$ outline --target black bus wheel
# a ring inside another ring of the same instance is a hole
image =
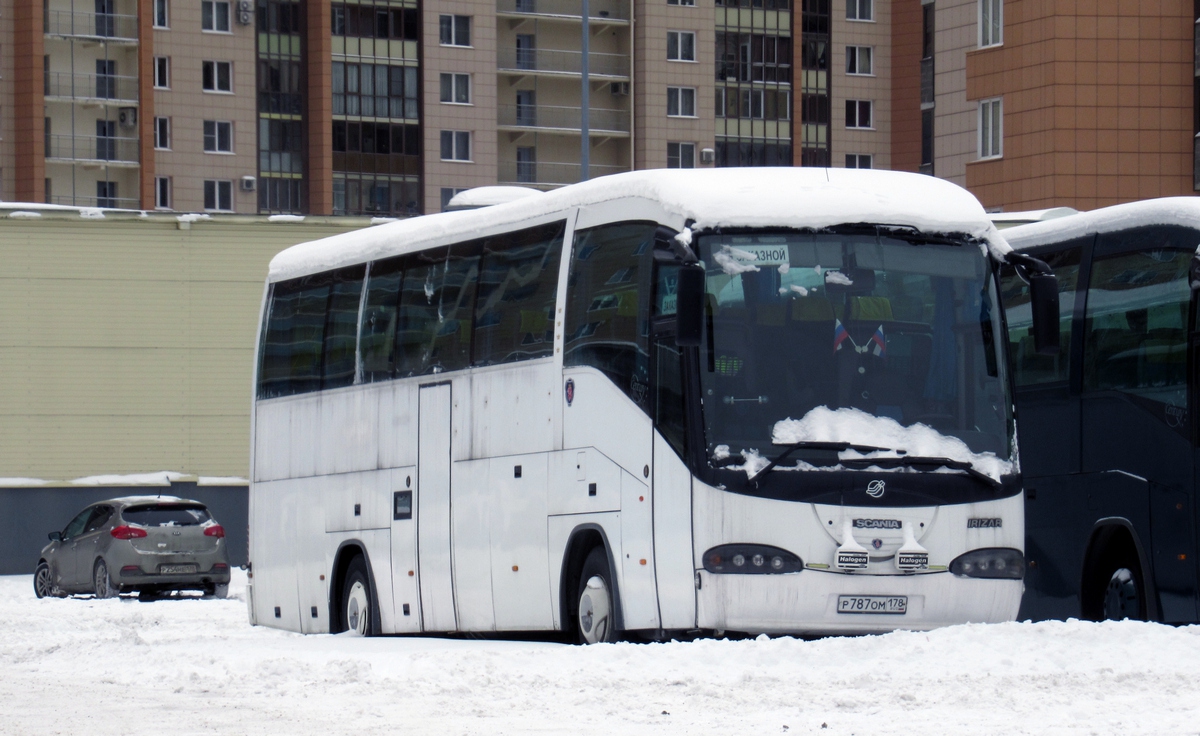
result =
[[[1126,560],[1111,566],[1107,584],[1102,594],[1102,619],[1107,620],[1122,620],[1126,619],[1145,620],[1145,595],[1140,572],[1136,564],[1131,564]]]

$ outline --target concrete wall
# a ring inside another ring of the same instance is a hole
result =
[[[168,487],[126,486],[77,487],[0,487],[0,575],[33,574],[41,550],[48,542],[48,532],[62,530],[75,514],[91,503],[107,499],[133,495],[152,495],[160,493],[199,501],[207,505],[215,520],[224,527],[231,565],[239,566],[247,563],[248,502],[246,486],[197,486],[195,482],[177,482]]]

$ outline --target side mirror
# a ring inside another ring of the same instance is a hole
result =
[[[1052,275],[1038,274],[1029,278],[1035,351],[1039,354],[1054,355],[1060,351],[1060,306],[1056,277]]]
[[[706,273],[704,269],[697,265],[686,265],[679,268],[676,295],[676,345],[680,347],[696,347],[700,345],[704,322],[705,286]]]
[[[58,531],[53,531],[48,534],[49,541],[62,541],[62,533]]]

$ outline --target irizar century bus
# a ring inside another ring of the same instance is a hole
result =
[[[1003,284],[1022,434],[1022,462],[1026,484],[1028,588],[1020,615],[1024,618],[1150,619],[1169,623],[1200,622],[1196,492],[1200,427],[1197,423],[1197,377],[1200,366],[1200,261],[1195,257],[1200,240],[1200,199],[1180,196],[1119,205],[1002,231],[1014,248],[1048,262],[1057,276],[1061,303],[1061,350],[1045,355],[1031,349],[1028,289],[1016,274],[1004,275]]]
[[[416,218],[292,247],[270,263],[257,359],[250,502],[251,621],[298,631],[376,633],[559,631],[585,642],[703,632],[792,633],[865,632],[1013,619],[1023,589],[1023,504],[998,274],[1001,263],[1013,263],[1034,287],[1043,343],[1057,336],[1057,291],[1045,265],[1007,250],[975,198],[954,185],[928,177],[890,172],[794,168],[650,171],[615,175],[506,204]]]

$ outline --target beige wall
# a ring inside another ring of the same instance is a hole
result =
[[[935,81],[934,164],[933,175],[963,186],[967,185],[966,172],[967,164],[976,158],[977,104],[967,98],[966,53],[978,47],[978,0],[937,0],[935,15]]]
[[[495,184],[497,180],[497,153],[496,112],[498,85],[507,85],[507,81],[497,80],[497,22],[494,3],[480,3],[467,0],[442,0],[435,5],[426,4],[423,10],[422,60],[425,213],[441,212],[440,188],[467,188]],[[439,14],[472,16],[470,48],[439,45]],[[440,76],[442,72],[469,73],[472,79],[472,102],[469,106],[440,103]],[[472,132],[471,163],[440,161],[440,136],[442,129]]]
[[[892,3],[876,2],[874,6],[875,18],[872,22],[847,20],[844,3],[835,3],[832,11],[830,64],[831,68],[831,162],[834,167],[844,167],[846,154],[866,154],[872,156],[872,168],[891,169],[891,50]],[[846,103],[848,99],[873,101],[873,130],[847,129],[846,124]],[[872,76],[847,74],[847,45],[873,47]]]
[[[634,58],[634,97],[635,101],[634,162],[637,169],[667,167],[667,142],[694,142],[698,167],[701,148],[714,148],[715,134],[715,80],[715,17],[713,0],[696,0],[696,6],[667,5],[665,0],[639,0],[635,3]],[[697,91],[697,118],[667,117],[667,86],[694,87]],[[696,62],[667,61],[667,33],[672,30],[696,32]]]
[[[286,246],[364,226],[365,218],[326,218],[298,223],[268,223],[266,218],[228,216],[195,223],[184,230],[172,215],[123,216],[112,213],[103,220],[82,220],[75,212],[46,212],[38,219],[12,219],[0,210],[0,239],[4,268],[0,270],[0,438],[0,477],[29,477],[60,481],[93,474],[122,474],[169,470],[198,475],[247,477],[252,364],[264,280],[269,259]]]
[[[13,28],[13,3],[17,0],[0,0],[0,200],[12,200],[15,193],[15,136]]]
[[[244,176],[257,176],[256,53],[255,25],[241,25],[232,18],[230,34],[201,31],[201,3],[175,1],[170,4],[170,30],[153,30],[154,55],[170,57],[171,89],[154,91],[154,115],[171,119],[172,136],[171,151],[155,151],[155,171],[147,174],[172,177],[172,209],[179,211],[203,211],[203,182],[208,179],[233,181],[233,208],[240,213],[257,213],[257,193],[241,191],[239,181]],[[203,148],[203,122],[207,120],[232,121],[234,131],[233,154],[204,153]],[[233,93],[207,93],[202,90],[202,64],[205,60],[233,62]]]

